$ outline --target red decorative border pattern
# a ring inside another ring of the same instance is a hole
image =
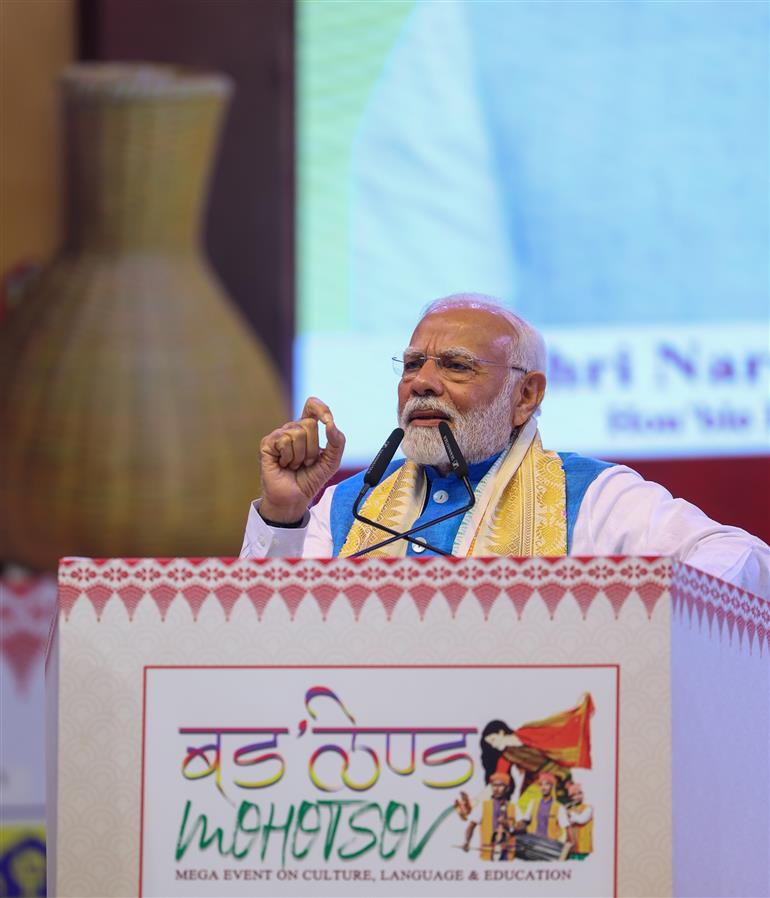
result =
[[[186,601],[195,618],[209,596],[218,600],[228,619],[237,600],[246,596],[260,619],[273,596],[283,601],[293,619],[302,600],[315,600],[324,618],[339,595],[348,601],[357,619],[369,598],[379,599],[389,619],[398,602],[410,597],[422,618],[433,599],[444,598],[454,616],[461,601],[470,595],[478,601],[485,618],[501,595],[509,599],[520,618],[528,601],[536,594],[544,601],[552,617],[566,595],[575,599],[584,617],[593,601],[601,597],[607,598],[617,615],[630,594],[637,594],[650,614],[671,581],[671,561],[663,558],[493,558],[451,559],[432,557],[421,559],[239,559],[65,559],[60,566],[59,605],[66,619],[81,596],[90,601],[98,617],[113,596],[122,602],[131,620],[142,597],[151,597],[164,620],[173,600]]]
[[[229,559],[225,558],[173,559],[63,559],[59,574],[59,606],[66,620],[78,600],[89,601],[99,619],[108,601],[121,601],[131,621],[141,600],[152,600],[164,620],[173,601],[185,601],[196,619],[205,600],[217,600],[228,620],[238,599],[248,600],[260,620],[269,601],[282,601],[293,619],[302,601],[315,601],[324,619],[335,600],[347,601],[357,620],[366,601],[379,601],[390,619],[398,602],[411,600],[422,619],[433,601],[446,601],[453,616],[462,601],[475,599],[486,619],[497,601],[509,601],[520,619],[528,602],[539,596],[552,618],[563,599],[572,597],[584,617],[595,600],[606,599],[617,616],[631,595],[640,598],[650,617],[661,595],[670,590],[673,607],[707,619],[710,627],[715,619],[721,632],[724,624],[731,639],[735,629],[742,638],[770,646],[770,603],[669,558],[610,557],[606,558],[478,558],[464,559],[429,557],[418,559]]]
[[[552,618],[563,599],[571,595],[585,617],[592,602],[605,597],[617,615],[630,595],[639,596],[650,615],[661,595],[670,587],[671,561],[665,558],[500,558],[445,559],[432,557],[419,559],[265,559],[191,558],[159,559],[64,559],[59,570],[59,605],[67,619],[77,599],[87,598],[100,618],[106,604],[115,597],[122,602],[130,619],[144,596],[153,600],[164,620],[172,601],[185,600],[195,618],[208,597],[218,600],[227,619],[242,595],[251,603],[259,619],[274,595],[284,602],[292,618],[303,600],[314,600],[325,618],[333,602],[344,595],[357,619],[369,599],[379,600],[389,618],[399,602],[411,598],[422,618],[433,599],[444,598],[453,615],[464,598],[475,598],[486,617],[501,596],[511,602],[519,618],[530,600],[537,595],[545,604]]]
[[[751,649],[756,637],[761,653],[765,645],[770,649],[770,602],[680,562],[672,562],[672,577],[670,592],[673,609],[681,614],[688,613],[691,621],[697,620],[699,626],[707,625],[712,632],[715,620],[721,635],[726,631],[730,641],[736,631],[741,642],[746,635]]]
[[[53,616],[56,610],[57,585],[55,578],[49,575],[7,574],[0,577],[0,656],[12,672],[14,686],[20,693],[26,690],[35,669],[42,661]]]

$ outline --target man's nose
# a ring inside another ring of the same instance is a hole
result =
[[[428,358],[420,368],[416,375],[411,382],[411,390],[414,395],[425,395],[429,393],[435,395],[441,395],[444,391],[444,383],[439,369],[437,363],[434,359]]]

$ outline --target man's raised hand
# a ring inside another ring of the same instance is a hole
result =
[[[318,398],[311,397],[306,400],[300,419],[285,424],[265,437],[260,443],[260,456],[263,499],[259,510],[262,517],[277,523],[292,523],[301,519],[313,498],[339,469],[345,444],[344,434],[336,427],[330,408]],[[318,431],[319,423],[325,426],[327,445],[320,449]]]

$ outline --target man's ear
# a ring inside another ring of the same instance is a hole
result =
[[[546,377],[544,373],[539,371],[534,371],[523,375],[518,384],[515,393],[515,405],[513,409],[513,426],[521,426],[530,418],[541,404],[546,390]]]

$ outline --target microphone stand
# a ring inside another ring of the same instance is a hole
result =
[[[354,506],[354,516],[360,521],[392,534],[390,538],[352,554],[350,558],[358,557],[388,545],[400,539],[405,539],[412,543],[416,543],[441,555],[451,557],[451,553],[437,548],[419,540],[413,539],[412,535],[432,526],[469,511],[475,504],[475,495],[467,474],[461,477],[463,483],[469,496],[469,502],[460,508],[410,529],[403,533],[399,533],[357,514],[357,508],[367,489],[363,488]]]
[[[451,553],[408,535],[413,531],[402,534],[375,521],[367,518],[359,513],[359,507],[369,487],[368,485],[364,484],[353,506],[353,514],[355,519],[362,523],[369,525],[386,533],[391,534],[393,538],[357,552],[348,557],[353,558],[389,544],[397,539],[402,538],[414,544],[428,549],[440,555],[451,557]],[[439,519],[441,521],[459,512],[452,512],[451,514]],[[438,521],[432,521],[427,524],[432,525]]]
[[[424,541],[412,538],[412,534],[417,533],[427,528],[469,511],[475,504],[475,495],[469,480],[467,463],[447,422],[441,420],[438,429],[451,467],[457,477],[462,480],[469,497],[469,502],[463,507],[400,533],[365,517],[359,513],[359,507],[368,488],[377,485],[403,436],[403,430],[398,429],[393,432],[380,451],[364,477],[364,484],[353,506],[354,517],[359,521],[391,534],[390,538],[352,554],[352,559],[388,545],[399,539],[403,539],[429,549],[443,556],[450,557],[451,553],[435,547]]]

